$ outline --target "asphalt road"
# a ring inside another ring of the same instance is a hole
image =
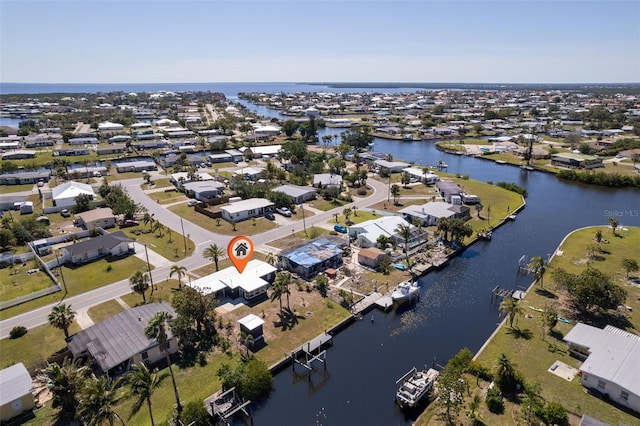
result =
[[[181,234],[184,226],[184,233],[197,245],[194,254],[176,263],[190,270],[196,269],[211,262],[202,256],[203,251],[212,243],[225,248],[230,240],[230,236],[213,233],[181,218],[154,201],[140,188],[143,178],[137,178],[128,180],[118,181],[127,191],[132,199],[146,207],[150,214],[164,225]],[[131,292],[129,281],[125,279],[76,296],[63,299],[64,303],[68,304],[75,310],[84,309],[127,294]],[[374,191],[372,195],[341,207],[309,217],[305,220],[307,227],[329,221],[336,212],[341,213],[344,208],[354,206],[361,208],[378,203],[388,198],[388,189],[386,184],[371,179],[366,182]],[[18,326],[23,326],[29,329],[47,323],[49,314],[57,302],[7,319],[0,322],[0,339],[6,338],[13,327]],[[251,237],[256,247],[299,231],[303,228],[302,220],[298,220],[294,223],[271,230]],[[153,281],[158,282],[167,279],[170,271],[171,265],[153,269],[152,274]],[[180,238],[175,240],[179,244]]]

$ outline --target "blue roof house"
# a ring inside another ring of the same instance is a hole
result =
[[[279,256],[279,260],[283,268],[298,275],[303,279],[307,280],[329,268],[337,268],[342,265],[343,248],[347,245],[347,241],[341,238],[327,236],[323,236],[303,245],[298,246],[282,252]]]

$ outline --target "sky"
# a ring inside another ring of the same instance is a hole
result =
[[[151,83],[180,82],[415,82],[576,83],[640,82],[640,0],[620,1],[482,1],[478,0],[350,1],[324,0],[262,1],[94,0],[71,1],[0,0],[0,81],[31,83]]]

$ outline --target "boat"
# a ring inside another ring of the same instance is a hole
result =
[[[535,311],[538,312],[544,312],[544,309],[533,306],[530,305],[529,307],[530,309]]]
[[[482,230],[478,232],[477,235],[479,239],[487,240],[491,240],[492,236],[492,231],[490,231]]]
[[[571,324],[570,320],[567,319],[563,317],[559,316],[557,318],[558,321],[568,324]]]
[[[508,215],[507,218],[508,220],[515,221],[516,219],[516,215],[514,214],[510,214],[512,215]]]
[[[404,374],[400,379],[396,381],[396,402],[403,408],[413,408],[419,403],[421,399],[425,397],[433,387],[440,372],[432,368],[425,370],[418,370],[414,366],[410,371]]]
[[[413,299],[419,296],[419,287],[417,282],[407,281],[403,281],[397,286],[391,294],[391,297],[394,302],[401,302]]]

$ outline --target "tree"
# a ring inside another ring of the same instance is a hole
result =
[[[437,419],[443,421],[448,425],[453,425],[457,424],[457,418],[464,401],[464,394],[467,390],[468,384],[462,372],[456,368],[452,368],[447,365],[440,374],[438,378],[438,383],[437,390],[438,394],[437,403],[441,411],[437,414]]]
[[[115,412],[114,407],[118,405],[124,398],[123,394],[119,389],[121,378],[111,381],[108,376],[103,376],[96,380],[88,380],[84,389],[82,390],[77,409],[78,415],[84,422],[87,426],[100,426],[106,421],[112,426],[117,418],[123,425],[125,424],[121,417]]]
[[[603,240],[603,233],[601,229],[598,229],[594,231],[594,239],[599,245]]]
[[[80,194],[74,198],[74,202],[75,200],[75,205],[73,209],[73,213],[79,213],[87,211],[93,208],[92,204],[93,196],[88,194]]]
[[[615,218],[614,217],[610,217],[608,220],[610,226],[614,235],[617,235],[617,232],[616,232],[619,225],[619,221]]]
[[[542,328],[542,337],[544,340],[544,336],[550,333],[557,324],[558,320],[558,313],[557,309],[555,305],[545,305],[542,313],[541,311],[540,321]]]
[[[275,280],[272,286],[272,293],[270,299],[272,302],[278,299],[279,303],[280,312],[282,312],[282,296],[284,292],[281,282]]]
[[[376,245],[379,249],[384,250],[386,249],[388,244],[390,244],[391,240],[388,236],[384,234],[380,234],[377,239],[376,241]]]
[[[514,366],[509,359],[506,354],[502,353],[499,357],[497,361],[496,380],[500,388],[503,392],[511,390],[515,388],[516,382],[516,372]]]
[[[175,336],[179,338],[180,345],[184,347],[195,345],[212,340],[215,334],[215,309],[219,304],[214,293],[207,294],[202,290],[189,287],[184,287],[179,291],[175,292],[172,299],[172,305],[176,312],[176,318],[172,323],[172,330]]]
[[[171,314],[164,312],[157,312],[150,320],[145,330],[145,335],[149,338],[154,339],[157,341],[160,351],[165,353],[166,360],[170,373],[174,390],[174,394],[176,401],[176,407],[179,414],[182,410],[182,407],[174,375],[168,350],[170,343],[166,331],[167,324],[172,318]]]
[[[629,279],[629,276],[631,272],[636,272],[640,269],[638,263],[635,259],[627,258],[626,257],[621,261],[621,265],[623,269],[624,269],[626,274],[626,278]]]
[[[534,274],[534,281],[539,281],[541,288],[544,288],[543,284],[543,280],[547,267],[547,263],[543,257],[539,256],[532,257],[527,267],[528,272]]]
[[[223,389],[229,389],[235,386],[238,397],[255,402],[266,397],[272,389],[273,377],[266,364],[262,361],[254,358],[246,362],[242,363],[232,370],[228,364],[223,363],[217,373],[221,380]]]
[[[215,263],[216,271],[219,271],[219,267],[218,262],[220,258],[224,256],[224,250],[215,244],[211,244],[210,246],[205,249],[203,253],[203,257],[207,258]],[[233,222],[234,228],[235,231],[235,222]]]
[[[409,250],[408,244],[411,237],[411,225],[405,224],[401,224],[396,227],[395,232],[402,238],[403,238],[405,246],[405,253],[407,260],[409,257]]]
[[[67,414],[71,415],[75,417],[79,397],[86,380],[91,376],[91,371],[88,367],[80,365],[80,361],[73,361],[69,358],[65,358],[61,366],[55,362],[50,364],[40,372],[46,381],[48,390],[50,391],[53,397],[52,408],[60,408],[59,416]]]
[[[174,264],[171,268],[170,270],[169,277],[171,278],[174,274],[177,275],[179,283],[179,288],[182,288],[181,283],[182,285],[181,280],[187,273],[187,269],[183,266],[179,266]]]
[[[562,284],[567,287],[572,304],[578,309],[584,311],[589,311],[593,309],[602,310],[614,309],[625,302],[627,293],[623,288],[615,284],[609,276],[594,268],[590,267],[576,275],[570,274],[565,272],[562,278]],[[557,276],[561,276],[558,272]]]
[[[196,401],[191,401],[185,405],[180,417],[181,422],[185,425],[200,426],[210,426],[210,421],[208,412],[201,400]]]
[[[149,288],[149,277],[147,274],[140,271],[136,271],[129,279],[129,282],[133,291],[141,295],[143,299],[143,303],[146,304],[146,297],[145,293]]]
[[[448,241],[448,234],[451,228],[450,226],[451,220],[448,218],[444,217],[440,217],[437,221],[437,230],[442,233],[442,237],[444,241]]]
[[[14,244],[14,240],[13,233],[8,229],[3,229],[5,228],[1,229],[0,230],[0,249],[4,251],[5,250],[9,249]]]
[[[345,218],[345,224],[349,225],[350,221],[351,213],[352,215],[352,211],[351,209],[347,207],[348,208],[343,209],[343,214]]]
[[[277,281],[280,285],[282,293],[286,295],[287,299],[287,309],[290,310],[290,306],[289,299],[290,293],[289,286],[291,282],[291,274],[287,272],[279,272],[276,276],[275,281]]]
[[[322,296],[322,297],[326,297],[327,295],[328,283],[329,281],[327,277],[323,275],[318,275],[315,280],[316,282],[316,287]]]
[[[500,310],[501,314],[508,316],[509,326],[511,328],[513,328],[513,322],[515,318],[522,314],[522,309],[519,304],[518,300],[514,298],[509,296],[509,297],[504,298],[500,306]]]
[[[49,323],[56,328],[63,330],[66,339],[70,338],[69,337],[69,328],[75,318],[76,312],[72,310],[70,306],[63,303],[53,307],[51,312],[48,317]]]
[[[167,376],[159,374],[157,369],[151,370],[143,363],[133,366],[126,376],[126,381],[130,388],[130,395],[136,398],[129,416],[129,419],[139,411],[142,406],[146,403],[148,408],[152,426],[154,425],[154,421],[151,401],[151,397],[153,393]]]
[[[401,181],[402,185],[406,188],[410,182],[411,180],[411,175],[407,172],[403,172],[401,175]]]
[[[399,200],[400,192],[400,186],[396,185],[398,184],[393,184],[391,187],[391,195],[393,196],[394,202],[393,200],[394,205],[397,205]]]

